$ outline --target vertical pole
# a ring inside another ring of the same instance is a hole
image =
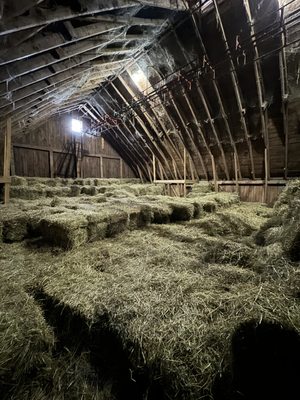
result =
[[[238,173],[238,162],[236,153],[234,151],[234,160],[235,176],[235,181],[236,191],[239,195],[239,190]]]
[[[9,201],[10,189],[10,172],[11,150],[11,120],[10,116],[7,120],[5,133],[4,148],[4,159],[3,172],[4,178],[8,180],[9,181],[4,184],[4,204],[7,205]]]
[[[213,174],[214,186],[215,192],[218,192],[218,186],[217,179],[216,168],[214,156],[212,154],[211,158],[212,156],[212,160]]]
[[[120,159],[120,177],[122,180],[123,176],[123,163],[121,157]]]
[[[154,153],[153,154],[153,179],[155,183],[156,180],[156,159]]]
[[[264,202],[267,203],[268,197],[268,180],[269,174],[268,167],[267,154],[267,150],[265,147],[265,177],[264,194]]]
[[[100,160],[100,177],[103,178],[103,158],[101,155]]]
[[[53,150],[49,150],[49,163],[50,177],[53,178],[54,178],[54,165]]]
[[[184,146],[184,158],[183,156],[184,162],[184,197],[186,197],[186,181],[187,165],[187,158],[186,149]]]

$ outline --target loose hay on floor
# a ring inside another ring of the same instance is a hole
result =
[[[251,319],[258,321],[272,320],[300,331],[299,302],[297,296],[300,286],[299,274],[295,265],[286,261],[284,253],[276,244],[257,248],[250,234],[261,227],[270,212],[262,206],[239,204],[235,195],[214,193],[194,198],[179,199],[157,196],[108,197],[105,203],[98,203],[98,197],[61,198],[59,204],[51,207],[52,199],[45,199],[45,203],[33,202],[33,206],[48,214],[43,219],[49,222],[45,229],[53,224],[53,234],[69,246],[68,235],[82,229],[84,233],[84,245],[59,254],[55,249],[34,248],[34,244],[1,244],[0,276],[14,280],[19,288],[37,287],[57,304],[86,321],[91,328],[105,317],[105,324],[120,340],[130,358],[132,379],[138,381],[141,374],[149,384],[144,396],[158,385],[166,398],[191,400],[210,397],[215,378],[230,367],[230,341],[235,328],[242,322]],[[76,377],[76,368],[70,360],[62,359],[55,386],[67,394],[67,378],[62,371],[70,364],[71,376]],[[174,224],[142,226],[140,220],[147,225],[151,222],[169,222],[176,209],[180,210]],[[30,384],[37,395],[44,394],[39,380]],[[200,202],[202,206],[198,221],[189,221]],[[202,204],[213,204],[217,213],[208,215]],[[212,221],[209,229],[199,225],[205,219]],[[113,238],[107,238],[108,232],[120,234]],[[123,232],[130,225],[137,230]],[[52,360],[48,365],[55,368],[56,363]],[[25,211],[29,205],[22,204]],[[54,229],[59,226],[59,235]],[[74,388],[76,395],[81,391]]]

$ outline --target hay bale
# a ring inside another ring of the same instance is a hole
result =
[[[106,197],[119,198],[123,198],[134,197],[134,194],[131,193],[126,190],[119,189],[115,189],[113,190],[107,190],[104,192]]]
[[[88,241],[92,242],[97,240],[101,240],[107,237],[109,215],[108,211],[104,212],[92,212],[84,213],[85,216],[88,222],[87,231],[88,237]]]
[[[109,237],[114,236],[122,232],[127,229],[128,223],[128,214],[124,211],[120,211],[110,210],[110,215],[108,221],[107,236]]]
[[[81,245],[87,242],[88,238],[87,231],[87,227],[88,223],[85,217],[78,213],[62,212],[64,213],[59,213],[48,215],[40,220],[38,228],[43,238],[47,243],[55,245],[61,247],[65,249],[70,249]]]
[[[268,220],[261,226],[259,230],[255,235],[255,241],[257,245],[263,246],[267,244],[267,239],[266,238],[268,234],[268,231],[270,228],[279,227],[282,225],[282,217],[276,215]],[[270,244],[269,240],[268,244]]]
[[[84,179],[78,178],[74,180],[73,184],[75,185],[84,186]]]
[[[214,191],[214,187],[212,183],[205,181],[201,181],[198,183],[193,185],[191,190],[187,196],[188,198],[192,198],[202,196],[200,195],[205,194],[210,193]]]
[[[188,221],[192,219],[194,215],[195,209],[194,205],[191,203],[184,201],[184,199],[177,200],[179,201],[167,201],[167,203],[171,208],[172,212],[170,218],[171,222],[180,221]]]
[[[2,235],[3,241],[8,242],[16,242],[21,241],[27,236],[28,228],[27,224],[28,220],[26,213],[16,210],[10,210],[4,215],[0,215],[2,227]]]
[[[83,185],[86,186],[94,185],[94,179],[90,178],[84,178],[83,181]]]
[[[81,191],[81,187],[77,185],[71,185],[70,190],[70,196],[72,197],[76,197],[80,196]]]
[[[11,186],[28,186],[28,183],[26,178],[25,177],[13,176],[11,178]]]
[[[234,206],[226,210],[219,211],[212,215],[202,217],[199,221],[192,222],[192,225],[202,229],[208,234],[212,236],[219,235],[229,235],[250,236],[253,232],[257,231],[267,218],[256,214],[261,212],[261,206],[259,205],[241,204],[243,205]]]
[[[50,187],[52,188],[47,188],[45,189],[46,197],[51,197],[51,198],[59,196],[58,197],[70,196],[71,190],[69,187]]]
[[[147,224],[148,220],[152,223],[157,224],[165,224],[170,223],[172,211],[171,207],[167,204],[162,202],[158,199],[154,202],[147,198],[139,202],[142,208],[142,213],[143,217]]]
[[[21,186],[12,186],[10,192],[10,197],[15,198],[27,200],[34,200],[45,197],[46,193],[44,187],[35,186],[31,187]]]
[[[71,178],[57,178],[55,179],[59,179],[61,184],[61,186],[69,186],[73,184],[74,180]]]
[[[60,183],[60,181],[55,178],[46,178],[43,183],[45,185],[51,187],[55,187],[59,185]]]
[[[98,192],[96,187],[94,186],[83,186],[81,189],[81,194],[85,194],[91,196],[95,196],[97,193]]]

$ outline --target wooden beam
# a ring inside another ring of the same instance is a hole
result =
[[[104,48],[109,43],[101,41],[101,36],[89,41],[84,41],[65,47],[56,50],[60,57],[54,57],[51,53],[47,53],[36,56],[25,61],[16,61],[0,72],[0,82],[10,81],[20,76],[28,74],[45,67],[51,67],[56,72],[62,71],[69,63],[71,66],[76,66],[83,63],[102,56],[131,53],[139,48],[137,46],[131,47]]]
[[[268,185],[269,171],[268,169],[269,167],[267,159],[267,149],[265,149],[264,165],[265,175],[264,195],[264,202],[267,203],[268,195]]]
[[[133,114],[135,118],[145,133],[146,135],[153,147],[159,157],[164,160],[167,165],[168,161],[165,158],[165,156],[160,147],[154,139],[149,130],[142,119],[137,113],[137,112],[133,110]],[[125,105],[129,106],[130,105],[126,98],[124,97],[114,84],[115,83],[111,83],[111,85],[121,98],[124,101]],[[125,89],[127,89],[126,87],[125,85]]]
[[[99,22],[75,28],[74,28],[70,21],[66,21],[65,23],[68,27],[72,26],[72,31],[74,36],[71,40],[67,40],[64,35],[58,32],[52,33],[47,32],[42,35],[36,35],[32,40],[22,44],[22,46],[6,48],[0,50],[0,65],[2,65],[27,58],[32,56],[36,56],[41,53],[55,49],[59,47],[68,46],[80,41],[86,41],[101,36],[101,42],[109,42],[113,39],[115,41],[147,40],[152,36],[148,34],[133,35],[131,34],[126,35],[122,32],[117,34],[115,31],[123,27],[123,24],[116,22]],[[110,32],[112,34],[104,34]]]
[[[212,156],[213,173],[213,177],[214,185],[215,192],[218,192],[218,185],[217,174],[216,169],[214,156]]]
[[[112,1],[104,0],[100,3],[99,0],[91,0],[84,2],[84,7],[82,7],[82,11],[77,12],[73,12],[69,7],[57,6],[55,10],[48,10],[40,8],[36,9],[36,13],[27,17],[22,16],[10,20],[1,24],[0,35],[6,35],[14,32],[31,28],[42,25],[56,22],[88,15],[111,11],[120,8],[134,7],[137,5],[136,1],[124,0],[116,0]],[[152,0],[154,1],[146,0],[139,0],[139,4],[146,5],[153,7],[159,7],[174,10],[184,10],[184,2],[180,0],[174,3],[172,0]]]
[[[183,180],[185,179],[179,180],[163,179],[157,179],[153,181],[154,183],[171,184],[182,184],[186,183],[187,185],[195,183],[197,181],[187,180]]]
[[[257,91],[259,103],[260,115],[261,122],[266,152],[264,154],[267,158],[266,162],[270,165],[269,141],[268,130],[268,117],[267,102],[265,96],[265,92],[264,88],[262,70],[261,72],[260,58],[256,38],[256,33],[254,27],[251,11],[250,7],[249,0],[244,0],[244,8],[245,8],[248,21],[248,25],[250,29],[251,40],[254,51],[254,69]],[[268,172],[270,169],[268,166]]]
[[[260,179],[251,180],[253,179],[247,179],[249,180],[238,180],[238,184],[241,185],[257,185],[259,186],[264,185],[266,184],[266,180]],[[283,179],[271,179],[267,181],[267,184],[270,186],[275,185],[273,186],[279,185],[279,186],[288,184],[287,183],[287,181]],[[237,181],[233,180],[219,180],[216,182],[220,185],[235,185]]]
[[[156,124],[161,127],[165,140],[168,142],[170,154],[172,161],[173,168],[174,172],[174,177],[177,178],[177,175],[180,175],[180,171],[175,160],[174,155],[180,158],[181,158],[181,155],[179,149],[177,149],[175,145],[172,140],[171,140],[169,135],[169,131],[166,126],[165,121],[161,116],[160,113],[161,111],[165,110],[166,114],[167,113],[166,109],[162,106],[162,102],[159,98],[159,104],[156,103],[145,97],[145,100],[149,106],[149,113],[153,114],[154,115],[154,119]],[[147,90],[151,91],[154,90],[152,86],[149,81],[149,87]],[[137,64],[138,68],[141,69],[139,65]],[[130,76],[130,74],[127,75]],[[160,112],[159,111],[160,108]]]
[[[48,79],[50,83],[54,83],[58,82],[62,79],[67,79],[74,74],[83,73],[85,69],[97,66],[97,67],[106,66],[117,64],[121,67],[123,62],[128,62],[129,58],[113,60],[108,58],[102,58],[102,55],[97,54],[97,56],[95,57],[89,55],[88,57],[82,57],[75,62],[73,60],[61,62],[57,67],[55,71],[51,70],[47,67],[46,67],[17,79],[8,83],[4,83],[0,84],[0,95],[6,95],[7,93],[15,91],[43,80]],[[60,75],[60,78],[55,79],[57,75]]]
[[[127,151],[130,155],[131,162],[135,162],[138,161],[143,169],[147,173],[145,169],[145,160],[149,159],[149,153],[148,155],[143,147],[138,141],[136,137],[135,132],[131,132],[127,124],[128,120],[134,131],[136,129],[133,125],[132,121],[129,118],[126,122],[122,120],[122,128],[119,126],[116,127],[125,144]],[[109,109],[113,110],[112,106],[106,102],[104,97],[102,95],[101,100]],[[110,98],[112,103],[115,101],[108,91],[105,88],[104,90]],[[105,113],[103,107],[99,104],[100,109]],[[117,88],[113,89],[120,95],[121,95]],[[122,130],[123,126],[126,132],[128,132],[129,136]],[[129,137],[131,137],[132,141],[129,140]],[[142,156],[144,154],[145,158]],[[113,85],[110,86],[113,88]]]
[[[6,122],[6,126],[4,142],[4,149],[3,170],[3,178],[7,181],[4,185],[4,204],[7,205],[9,201],[10,193],[10,175],[11,153],[11,118],[8,118]]]
[[[255,178],[255,169],[254,164],[253,151],[249,133],[245,117],[245,110],[242,103],[241,91],[240,91],[238,79],[236,71],[232,57],[230,49],[219,10],[218,5],[216,0],[212,0],[213,2],[216,15],[216,19],[219,27],[221,31],[222,37],[230,63],[231,68],[230,69],[230,74],[234,90],[239,112],[241,120],[241,123],[247,145],[248,147],[250,163],[250,174],[254,180]]]
[[[52,148],[49,152],[49,163],[50,177],[53,178],[54,178],[54,163],[53,152]]]
[[[187,152],[185,146],[184,149],[183,158],[184,162],[183,167],[184,171],[183,176],[184,174],[184,197],[186,197],[186,188],[187,172]]]
[[[184,97],[185,99],[193,119],[194,124],[197,128],[197,134],[199,134],[204,144],[204,146],[209,155],[212,156],[212,154],[204,135],[203,130],[201,124],[198,120],[194,107],[194,106],[185,89],[184,92]],[[208,179],[208,174],[204,161],[203,157],[201,156],[200,160],[201,162],[202,168],[206,178],[207,181]]]
[[[210,63],[207,51],[203,41],[201,33],[195,19],[195,15],[192,13],[191,17],[194,29],[195,32],[200,44],[200,46],[206,61],[208,62],[212,72],[212,77],[211,81],[213,86],[214,91],[216,95],[220,109],[222,117],[225,127],[227,133],[232,147],[237,159],[239,175],[240,173],[240,164],[237,150],[236,145],[234,141],[232,132],[228,121],[228,117],[226,113],[222,98],[216,77],[216,73],[214,69]],[[175,30],[174,32],[183,54],[187,57],[187,53],[184,49],[181,43]],[[191,59],[189,56],[189,62]],[[195,117],[194,120],[198,120]],[[240,177],[241,179],[241,174]]]
[[[235,153],[234,154],[234,161],[235,177],[235,181],[236,191],[239,195],[239,190],[238,173],[238,166],[237,157]]]
[[[142,156],[143,153],[147,160],[149,156],[140,145],[126,124],[125,121],[122,121],[121,127],[117,125],[116,128],[111,130],[118,136],[123,143],[123,148],[126,152],[129,159],[132,163],[139,164],[145,173],[147,174],[147,170],[145,167],[145,160]],[[103,95],[102,102],[109,108],[111,107],[105,100]],[[106,113],[102,106],[99,104],[98,106],[105,115]],[[131,135],[134,140],[135,145],[131,142],[129,138]],[[129,137],[123,130],[123,126],[128,133],[129,133]],[[113,99],[107,91],[105,92],[110,96],[111,101]]]
[[[152,165],[153,163],[153,180],[155,184],[156,178],[156,159],[154,153],[152,157],[153,157]]]
[[[8,107],[11,103],[13,111],[14,111],[18,108],[17,104],[22,100],[32,96],[35,98],[38,93],[40,93],[40,97],[44,95],[49,96],[50,93],[57,91],[67,86],[66,90],[67,89],[72,88],[72,84],[76,86],[76,83],[81,83],[83,75],[88,79],[94,68],[92,67],[86,69],[80,68],[80,72],[73,74],[67,74],[69,78],[65,78],[65,74],[59,75],[59,73],[53,83],[52,80],[42,81],[19,90],[11,93],[9,100],[6,96],[0,96],[0,108]],[[103,69],[103,71],[99,71],[97,77],[98,84],[103,78],[107,78],[109,76],[115,71],[121,67],[119,65],[113,66],[113,65],[108,69]],[[78,90],[80,90],[80,86],[78,86]],[[88,81],[83,83],[88,84]],[[74,72],[77,70],[74,68]],[[25,103],[28,104],[27,100]]]
[[[146,109],[142,104],[141,106],[141,110],[144,116],[148,122],[152,129],[156,134],[157,138],[160,142],[160,146],[157,145],[156,141],[153,142],[159,151],[166,166],[170,165],[166,157],[168,156],[172,159],[173,158],[169,151],[169,150],[165,143],[161,140],[160,139],[160,133],[152,119],[150,115]],[[137,96],[122,76],[118,76],[120,81],[133,99],[137,101]],[[141,121],[143,121],[142,120],[141,116],[140,118],[137,112],[135,112],[136,117]],[[175,177],[171,168],[170,172],[174,178],[176,178]]]
[[[196,83],[197,91],[199,95],[209,122],[212,131],[221,154],[222,159],[226,178],[229,179],[229,172],[226,158],[223,147],[220,141],[215,125],[213,118],[212,118],[208,104],[206,100],[206,96],[204,95],[204,91],[202,86],[199,80]]]
[[[289,124],[288,120],[289,112],[288,99],[289,95],[288,90],[288,72],[287,67],[286,52],[285,48],[287,40],[286,39],[285,16],[285,9],[286,8],[282,7],[281,12],[281,27],[282,31],[281,36],[281,40],[282,48],[279,56],[280,76],[281,87],[282,107],[282,111],[284,134],[285,138],[284,165],[284,178],[287,179],[288,177],[288,165],[289,143]]]
[[[123,163],[121,157],[120,159],[120,177],[122,180],[123,176]]]
[[[104,177],[103,168],[103,158],[101,155],[100,160],[100,177],[103,178]]]

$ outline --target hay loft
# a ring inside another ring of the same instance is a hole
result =
[[[22,0],[0,0],[0,392],[1,400],[265,400],[299,399],[300,353],[300,115],[299,110],[300,0]]]

